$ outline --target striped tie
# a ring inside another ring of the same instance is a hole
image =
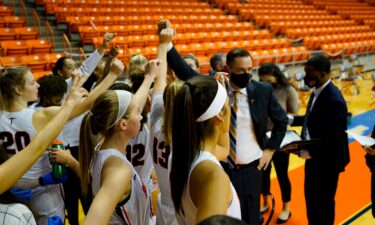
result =
[[[231,100],[231,111],[230,130],[230,153],[227,160],[231,168],[234,168],[236,164],[236,156],[237,128],[237,120],[238,102],[238,98],[240,93],[239,91],[235,91],[232,93]]]

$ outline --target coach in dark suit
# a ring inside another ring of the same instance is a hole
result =
[[[230,82],[227,86],[228,94],[232,106],[233,104],[233,94],[238,95],[238,112],[236,112],[236,122],[234,125],[237,134],[235,138],[231,133],[231,157],[228,158],[228,163],[223,163],[224,168],[228,174],[239,196],[241,205],[242,220],[252,225],[256,225],[260,224],[260,198],[262,174],[262,170],[266,169],[272,158],[274,151],[278,150],[282,140],[285,134],[288,121],[285,111],[282,109],[273,93],[272,87],[268,84],[251,80],[252,59],[249,53],[242,49],[234,49],[227,54],[227,69],[229,73]],[[199,74],[190,68],[183,60],[175,48],[171,46],[167,56],[168,63],[178,77],[183,80]],[[270,118],[274,125],[271,137],[268,139],[266,135],[268,118]],[[231,113],[233,117],[233,107]]]
[[[321,55],[317,55],[308,60],[305,66],[305,70],[306,74],[304,80],[307,86],[314,87],[314,91],[310,97],[305,116],[295,116],[292,125],[303,126],[301,137],[306,140],[313,139],[320,141],[302,153],[302,157],[306,158],[305,169],[305,196],[309,225],[329,225],[334,224],[335,208],[335,196],[338,182],[339,174],[344,171],[345,167],[349,162],[348,140],[345,131],[347,128],[347,108],[346,103],[340,91],[331,81],[329,76],[331,65],[329,59]]]

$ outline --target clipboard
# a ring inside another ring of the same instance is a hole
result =
[[[313,147],[320,143],[320,139],[313,139],[309,140],[302,140],[290,142],[290,143],[284,146],[279,150],[283,152],[298,154],[297,153],[301,150],[309,150]]]

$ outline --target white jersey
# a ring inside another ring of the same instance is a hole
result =
[[[65,124],[64,128],[61,133],[63,138],[64,142],[63,142],[65,146],[74,147],[79,147],[80,129],[83,118],[86,114],[87,113],[84,113],[70,120]]]
[[[197,209],[192,200],[190,194],[189,183],[191,174],[195,167],[199,164],[206,160],[212,161],[221,167],[220,163],[217,159],[212,153],[205,151],[201,151],[197,158],[194,161],[191,166],[187,183],[182,196],[182,201],[181,206],[183,210],[184,214],[176,213],[176,217],[180,225],[190,225],[196,223],[196,219]],[[232,184],[231,185],[232,197],[232,201],[228,207],[226,216],[227,215],[241,220],[241,214],[240,203],[236,192]]]
[[[138,135],[129,140],[128,145],[126,148],[126,154],[127,158],[132,164],[134,168],[142,180],[149,190],[151,190],[152,185],[151,172],[153,168],[152,160],[150,150],[150,132],[147,124],[143,124],[141,130]]]
[[[163,95],[162,91],[158,93],[156,93],[152,96],[151,111],[150,121],[151,123],[151,139],[152,149],[151,154],[152,154],[155,171],[157,175],[160,191],[160,198],[158,198],[158,207],[157,224],[164,225],[177,224],[175,215],[173,202],[171,197],[170,182],[169,178],[168,161],[172,150],[171,146],[165,145],[164,139],[163,124],[163,119],[162,121],[164,110]]]
[[[26,108],[18,112],[3,112],[1,116],[0,123],[0,140],[9,156],[12,156],[25,148],[29,144],[31,140],[36,134],[35,130],[32,123],[32,116],[36,109],[30,108]],[[51,171],[51,165],[48,157],[48,153],[45,153],[22,177],[26,179],[37,179],[47,173]]]
[[[131,164],[123,154],[117,150],[113,149],[107,149],[103,150],[95,151],[94,159],[91,163],[90,173],[92,178],[92,192],[95,197],[100,188],[101,180],[101,175],[104,163],[109,157],[114,156],[119,158],[125,162],[128,165],[132,172],[131,188],[131,192],[129,195],[129,197],[122,202],[117,205],[115,211],[112,216],[108,224],[111,225],[117,225],[121,224],[125,225],[148,225],[150,221],[150,202],[150,196],[145,186],[142,182],[140,178],[135,170]]]

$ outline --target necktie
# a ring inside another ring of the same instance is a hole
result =
[[[228,163],[233,169],[236,164],[236,156],[237,128],[237,122],[238,102],[238,98],[240,93],[239,91],[235,91],[232,93],[231,100],[231,111],[230,130],[230,153],[228,157]]]
[[[313,101],[315,96],[314,92],[312,92],[312,94],[310,96],[307,106],[305,115],[304,120],[303,126],[302,130],[301,135],[303,139],[306,139],[307,123],[308,117],[311,111]]]

